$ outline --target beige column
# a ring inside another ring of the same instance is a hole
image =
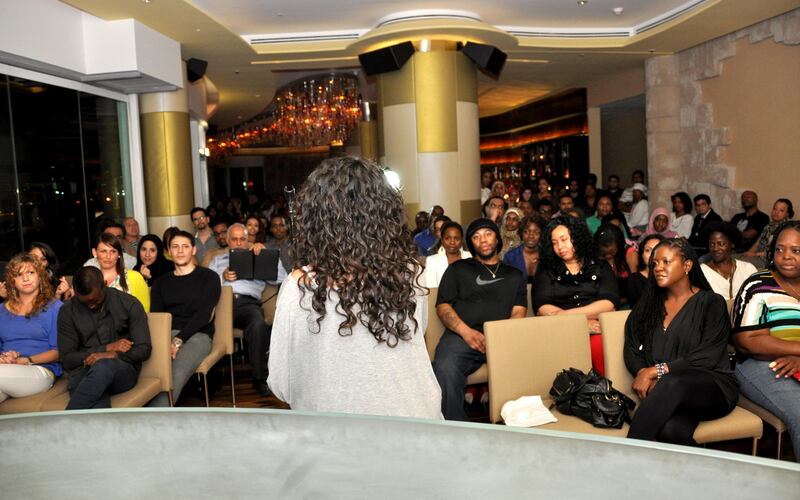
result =
[[[671,207],[670,195],[681,190],[685,184],[682,166],[680,100],[680,75],[677,55],[653,57],[647,60],[645,68],[646,76],[646,123],[648,174],[647,178],[649,191],[648,195],[650,207]]]
[[[602,150],[601,109],[598,107],[589,107],[587,110],[589,153],[589,171],[597,176],[598,180],[598,187],[605,186],[605,176],[603,175],[602,160]]]
[[[437,204],[443,207],[447,216],[466,225],[480,214],[480,180],[477,81],[476,69],[466,56],[455,50],[455,43],[433,41],[429,52],[416,52],[400,70],[380,75],[378,79],[379,105],[382,126],[383,164],[399,174],[409,222],[413,222],[415,213]]]
[[[184,81],[184,89],[170,92],[144,94],[140,96],[141,128],[146,199],[149,231],[160,236],[167,227],[174,226],[194,232],[189,212],[194,205],[193,173],[191,157],[192,151],[190,138],[188,102]]]

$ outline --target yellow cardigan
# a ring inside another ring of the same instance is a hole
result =
[[[139,272],[131,270],[126,270],[126,279],[128,287],[128,293],[138,299],[144,307],[145,312],[149,312],[150,308],[150,291],[143,277]]]

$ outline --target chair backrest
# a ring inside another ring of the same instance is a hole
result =
[[[624,362],[625,323],[631,311],[627,310],[603,313],[599,315],[599,321],[601,326],[604,360],[605,375],[612,383],[613,387],[636,400],[638,399],[632,389],[633,379]]]
[[[170,353],[172,334],[172,317],[170,313],[161,313],[152,312],[147,313],[151,344],[152,348],[150,357],[143,363],[139,376],[140,377],[158,378],[161,382],[161,392],[171,392],[173,388],[172,369],[172,361]]]
[[[430,288],[428,299],[428,320],[425,335],[425,339],[426,347],[428,351],[430,360],[433,361],[437,345],[444,332],[445,328],[436,311],[436,303],[438,295],[438,288]]]
[[[279,290],[279,286],[267,284],[263,290],[261,298],[263,312],[264,310],[265,321],[270,325],[274,324],[274,320],[277,303],[277,298]]]
[[[219,300],[214,312],[214,328],[215,332],[212,341],[213,345],[220,344],[224,346],[225,353],[229,355],[233,353],[234,346],[233,339],[233,296],[232,287],[228,286],[222,286]]]
[[[501,419],[500,410],[506,402],[527,395],[540,395],[544,401],[549,401],[549,391],[556,376],[561,370],[573,367],[588,372],[592,365],[590,348],[588,320],[584,314],[568,314],[566,315],[533,317],[486,322],[484,326],[490,397],[490,419],[494,424]]]

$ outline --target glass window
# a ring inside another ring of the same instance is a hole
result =
[[[19,230],[16,191],[16,177],[14,168],[12,134],[8,104],[9,99],[8,92],[8,77],[0,74],[0,260],[7,261],[15,254],[21,250],[21,236]],[[0,277],[0,281],[4,278]]]

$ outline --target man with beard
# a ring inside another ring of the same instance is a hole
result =
[[[498,227],[489,219],[481,218],[472,222],[467,229],[466,243],[474,258],[460,260],[450,265],[445,272],[439,286],[437,302],[437,314],[446,328],[437,347],[433,364],[435,374],[442,390],[442,413],[447,420],[467,420],[464,409],[464,398],[467,376],[486,362],[483,324],[488,321],[525,317],[527,311],[526,280],[520,269],[501,263],[498,252],[502,249],[502,241]]]
[[[755,192],[749,190],[742,192],[741,199],[741,205],[745,212],[736,214],[731,220],[731,223],[735,225],[741,234],[741,239],[734,249],[738,252],[744,252],[750,249],[763,230],[770,222],[770,218],[766,213],[762,212],[758,209],[758,197]]]
[[[190,212],[191,221],[197,230],[194,236],[196,245],[195,244],[196,251],[195,258],[198,263],[202,263],[205,255],[208,251],[219,247],[217,241],[209,223],[210,222],[206,212],[202,207],[193,207]],[[167,245],[166,240],[163,244]]]

